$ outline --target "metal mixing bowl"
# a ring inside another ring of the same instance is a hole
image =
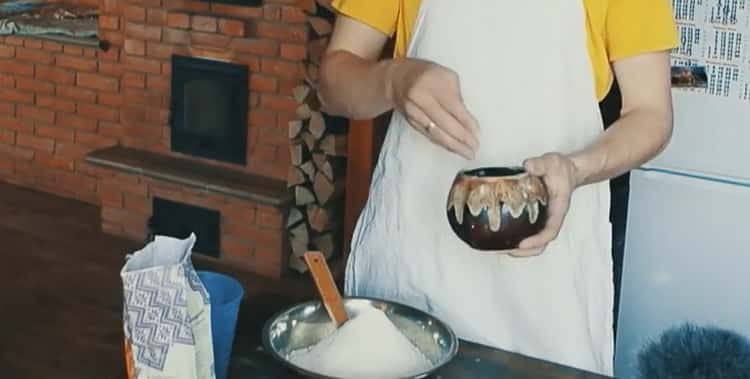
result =
[[[344,299],[344,304],[348,314],[353,318],[361,312],[369,309],[376,308],[384,312],[398,329],[432,362],[433,366],[428,370],[410,378],[424,378],[446,364],[457,354],[459,342],[455,334],[446,324],[422,311],[401,304],[380,300],[358,297]],[[296,305],[272,317],[266,324],[263,331],[263,343],[266,351],[295,371],[308,377],[330,379],[347,379],[345,378],[333,378],[298,367],[289,361],[288,356],[293,351],[306,348],[316,344],[334,331],[335,327],[320,301],[311,301]]]

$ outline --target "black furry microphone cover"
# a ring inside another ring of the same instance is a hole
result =
[[[640,379],[750,379],[750,341],[744,337],[734,332],[714,327],[701,327],[690,324],[685,324],[668,330],[657,340],[651,342],[638,354],[638,364]]]

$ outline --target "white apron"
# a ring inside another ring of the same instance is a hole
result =
[[[603,129],[594,88],[594,77],[586,43],[585,12],[582,0],[545,0],[523,1],[497,0],[424,0],[408,55],[436,62],[457,72],[466,106],[479,121],[481,146],[474,161],[467,161],[435,145],[411,128],[400,114],[395,113],[374,174],[369,199],[355,229],[345,288],[347,295],[383,298],[412,305],[445,320],[463,339],[604,374],[612,375],[613,344],[612,329],[613,292],[609,212],[609,186],[604,182],[577,189],[559,237],[549,245],[544,254],[529,259],[474,251],[455,236],[447,221],[446,200],[455,174],[461,169],[488,166],[520,165],[524,159],[550,152],[568,153],[581,149],[595,139]]]

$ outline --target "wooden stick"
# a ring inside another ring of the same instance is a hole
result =
[[[331,319],[335,324],[337,328],[347,322],[348,318],[341,295],[335,283],[332,275],[325,258],[321,252],[317,251],[311,251],[304,254],[304,258],[310,270],[324,305]]]

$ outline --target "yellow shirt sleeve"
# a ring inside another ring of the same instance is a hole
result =
[[[606,37],[608,54],[610,61],[645,53],[671,49],[677,47],[679,43],[679,37],[670,0],[611,0],[607,12],[606,31]]]
[[[402,0],[332,0],[332,6],[342,14],[366,24],[380,31],[389,36],[393,35],[396,29],[400,2]]]

